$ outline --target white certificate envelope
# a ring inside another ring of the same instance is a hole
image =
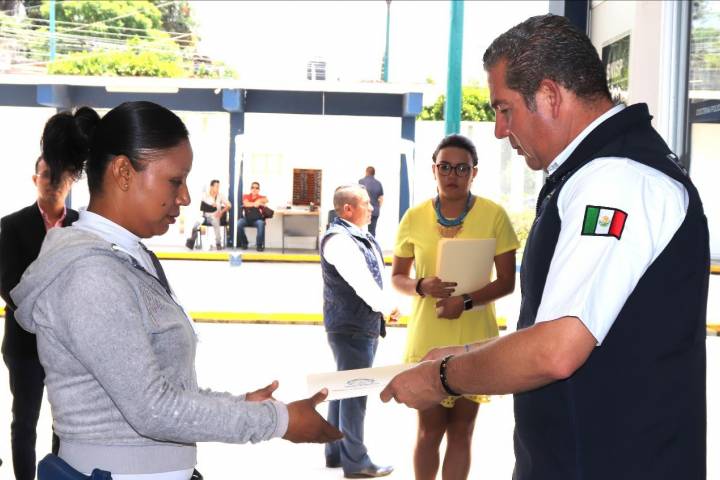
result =
[[[327,400],[336,400],[364,396],[379,392],[398,374],[416,365],[414,363],[378,367],[331,372],[308,375],[307,379],[309,394],[313,395],[324,387],[328,389],[328,395]]]
[[[480,289],[490,282],[494,263],[496,238],[484,239],[453,239],[443,238],[438,242],[438,247],[436,275],[444,282],[457,282],[454,295],[469,293]],[[484,308],[483,304],[472,308],[478,310]]]

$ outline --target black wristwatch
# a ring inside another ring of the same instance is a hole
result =
[[[473,301],[470,295],[468,294],[462,294],[463,302],[465,311],[469,310],[473,308]]]

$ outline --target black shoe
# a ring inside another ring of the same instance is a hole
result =
[[[256,249],[258,252],[261,252],[265,250],[265,247],[263,246],[257,246]]]
[[[241,244],[240,243],[239,248],[243,250],[247,250],[248,246],[247,244]]]
[[[191,239],[187,239],[185,243],[185,245],[188,249],[193,250],[195,242]]]
[[[337,461],[326,459],[326,468],[339,468],[342,466],[340,461],[339,460]]]
[[[345,472],[344,477],[347,478],[370,478],[381,477],[389,475],[395,470],[392,466],[382,466],[372,465],[369,467],[367,467],[359,471],[350,473]]]

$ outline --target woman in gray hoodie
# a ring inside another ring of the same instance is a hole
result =
[[[329,442],[342,436],[315,411],[315,406],[325,398],[326,392],[286,405],[271,398],[277,383],[240,397],[198,388],[195,370],[196,337],[190,320],[174,295],[156,258],[140,240],[165,233],[190,199],[186,179],[192,167],[193,156],[186,127],[173,112],[150,102],[127,102],[111,110],[101,119],[91,108],[57,114],[48,121],[43,134],[43,154],[49,165],[61,165],[69,159],[84,159],[91,200],[73,227],[49,231],[37,261],[29,267],[18,286],[11,292],[20,326],[37,335],[39,356],[45,372],[55,431],[60,438],[60,457],[78,471],[88,473],[97,468],[112,472],[114,480],[152,480],[190,479],[196,462],[196,441],[243,443],[281,437],[294,442]]]

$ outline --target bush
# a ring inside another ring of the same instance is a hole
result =
[[[495,113],[490,103],[489,94],[489,89],[486,87],[470,86],[464,86],[462,89],[461,121],[495,121]],[[432,106],[424,107],[418,118],[420,120],[444,120],[445,96],[441,95]]]
[[[182,67],[182,59],[178,56],[146,51],[132,51],[106,52],[80,52],[67,55],[60,60],[54,61],[48,65],[48,74],[55,74],[99,76],[132,76],[165,77],[170,78],[188,76],[188,72]]]

